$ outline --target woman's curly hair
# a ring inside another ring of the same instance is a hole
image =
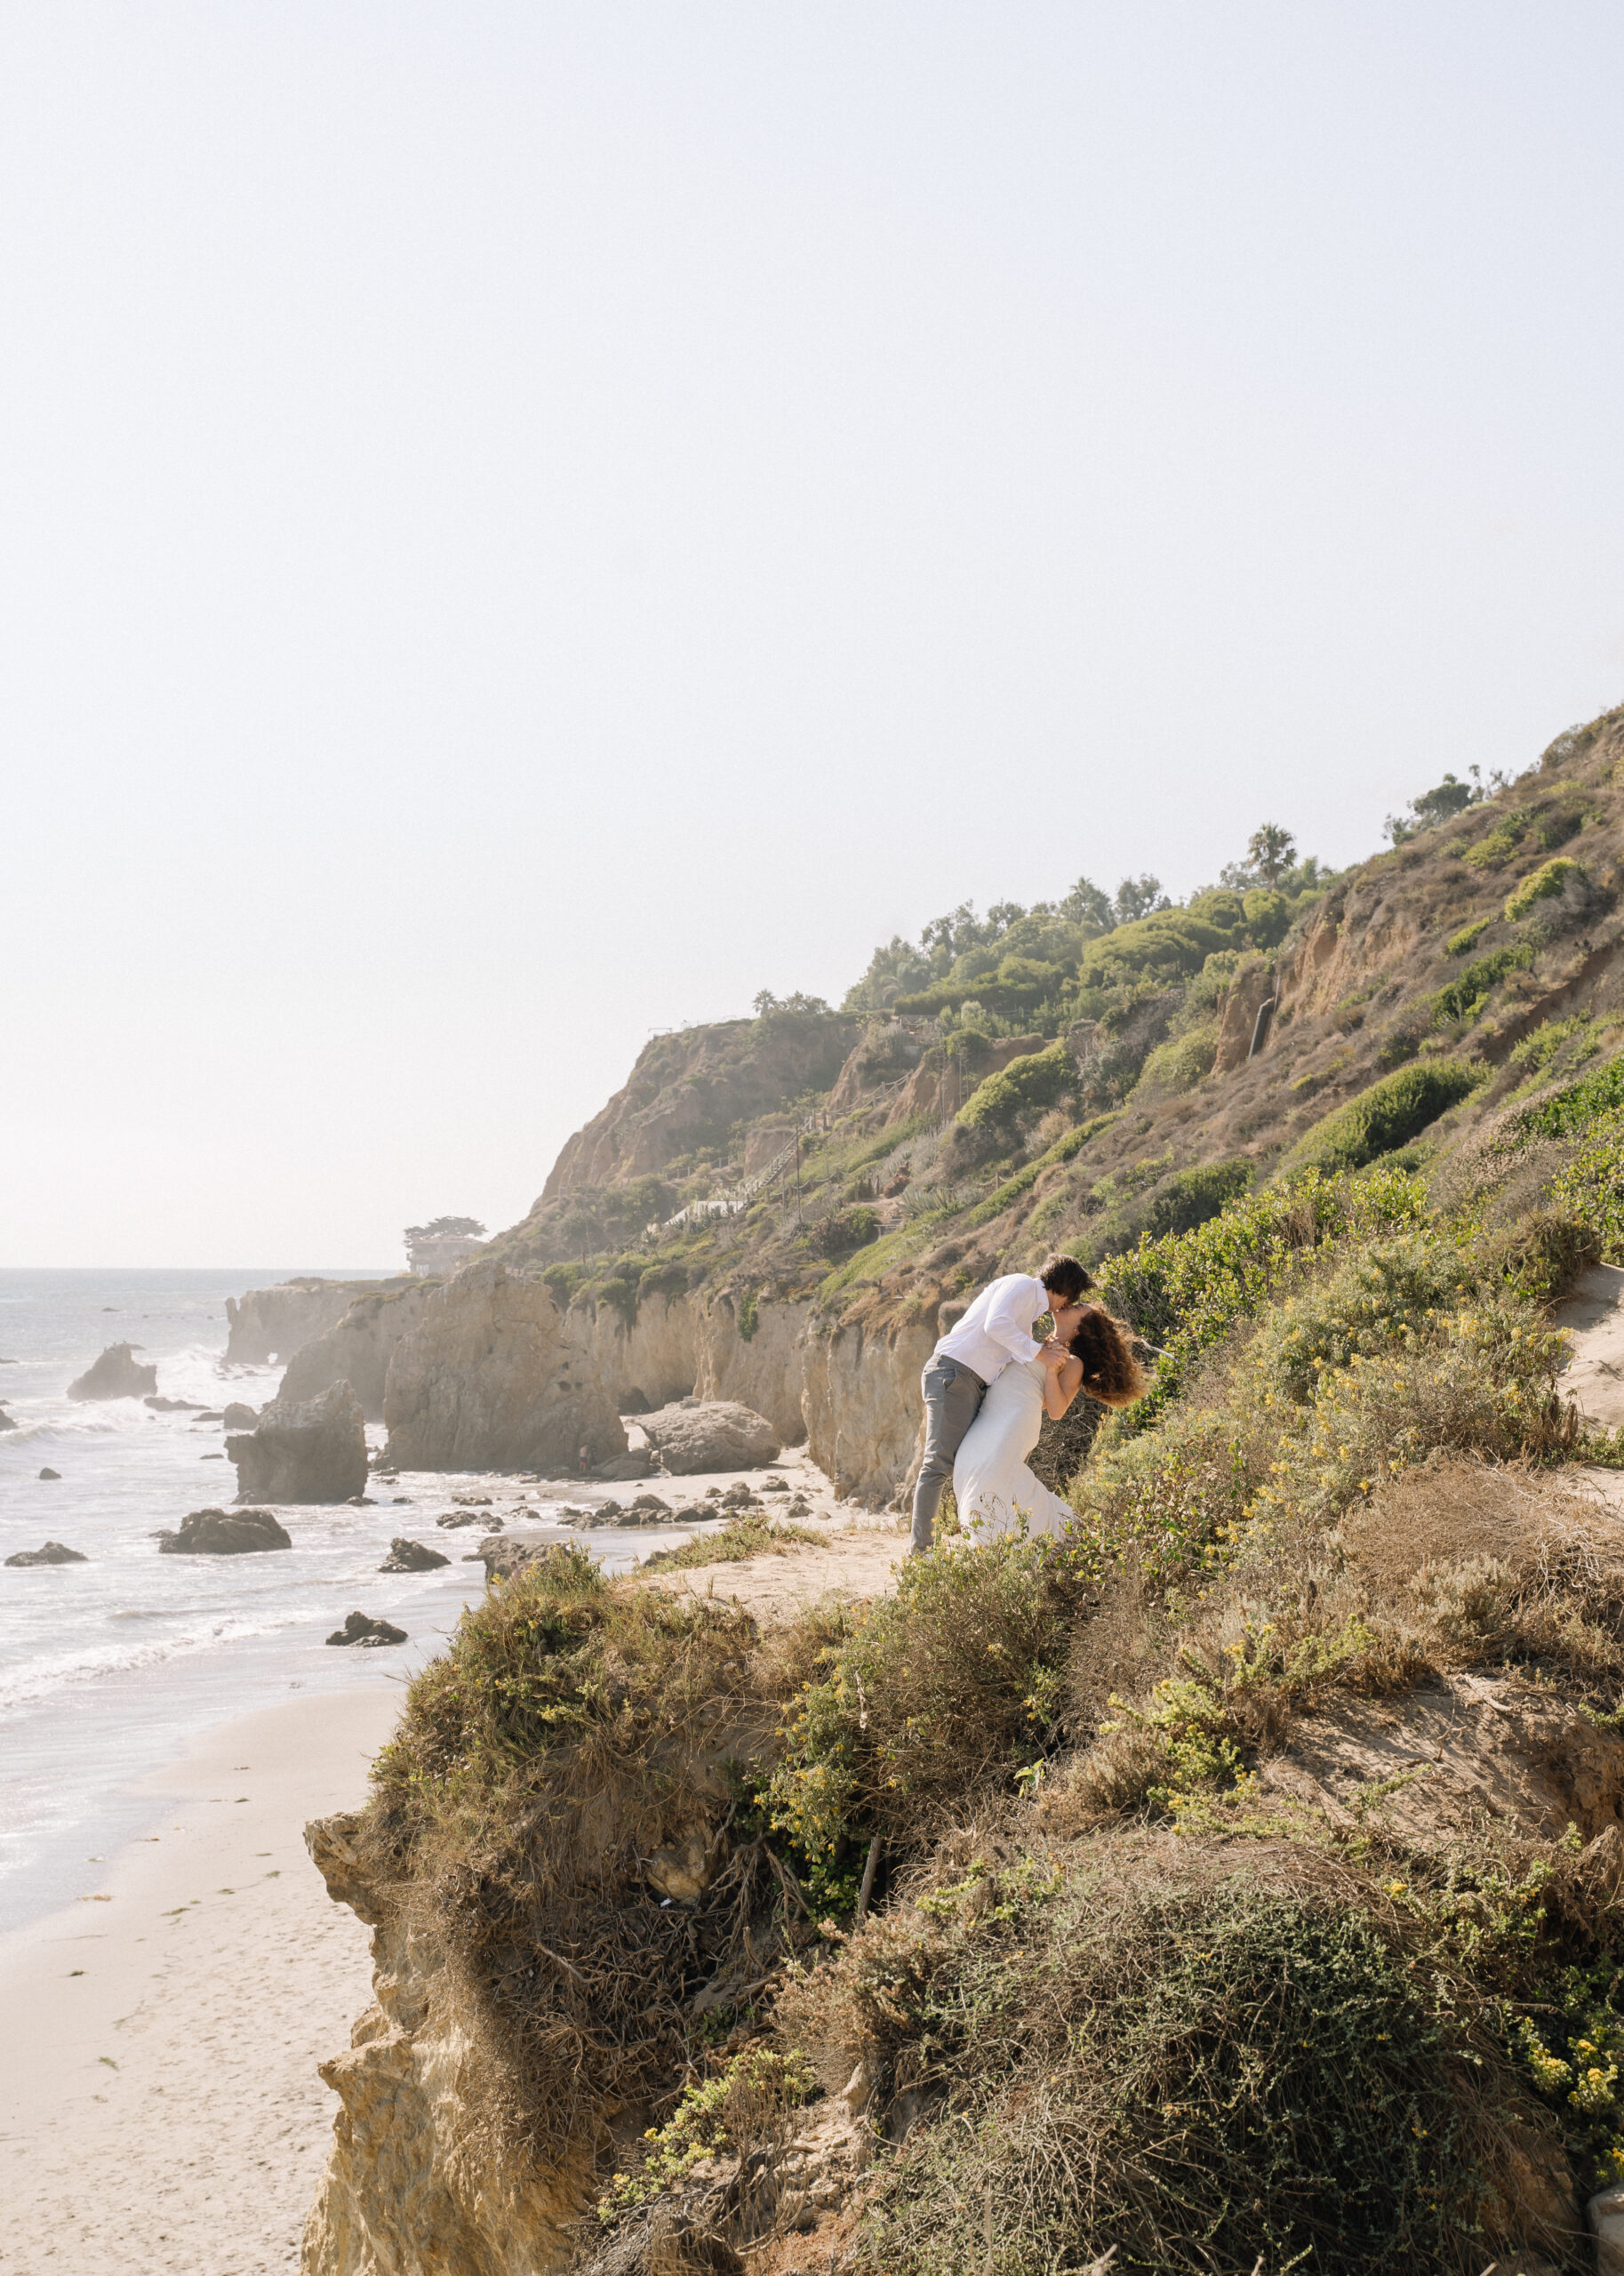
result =
[[[1132,1332],[1100,1306],[1084,1306],[1082,1318],[1070,1341],[1069,1350],[1084,1365],[1082,1389],[1098,1402],[1113,1408],[1129,1406],[1144,1394],[1149,1381],[1134,1357]]]

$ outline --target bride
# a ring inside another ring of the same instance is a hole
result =
[[[982,1541],[1015,1529],[1023,1517],[1029,1533],[1060,1535],[1071,1524],[1076,1513],[1037,1479],[1026,1462],[1038,1439],[1044,1414],[1057,1421],[1066,1414],[1080,1389],[1108,1407],[1124,1406],[1143,1394],[1148,1382],[1132,1353],[1129,1330],[1100,1306],[1070,1304],[1055,1307],[1053,1338],[1068,1354],[1011,1363],[995,1377],[956,1458],[952,1484],[961,1527]]]

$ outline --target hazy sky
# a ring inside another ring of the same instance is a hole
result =
[[[683,4],[26,0],[0,7],[0,667],[6,756],[0,1263],[390,1264],[404,1222],[448,1210],[511,1222],[655,1027],[742,1013],[759,988],[841,995],[875,944],[964,898],[1029,900],[1150,867],[1178,894],[1208,882],[1266,817],[1333,862],[1375,850],[1382,817],[1451,768],[1525,765],[1556,731],[1624,696],[1624,204],[1617,165],[1624,19],[1617,5],[954,1]]]

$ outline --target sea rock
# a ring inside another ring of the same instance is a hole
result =
[[[47,1541],[38,1551],[15,1552],[3,1561],[9,1567],[24,1567],[57,1565],[90,1561],[85,1555],[57,1542]]]
[[[220,1418],[226,1431],[253,1431],[260,1419],[260,1411],[245,1402],[233,1401],[227,1404]]]
[[[204,1413],[199,1403],[169,1398],[155,1394],[147,1394],[142,1403],[152,1411],[166,1413],[189,1412],[194,1413]],[[156,1367],[152,1372],[156,1374]]]
[[[352,1611],[347,1615],[343,1627],[329,1635],[325,1641],[330,1646],[356,1646],[364,1649],[396,1646],[407,1640],[407,1632],[385,1621],[372,1618],[358,1611]]]
[[[191,1555],[233,1555],[292,1549],[291,1538],[271,1511],[258,1508],[227,1511],[212,1508],[189,1513],[178,1531],[164,1531],[158,1535],[160,1553]]]
[[[721,1400],[670,1406],[637,1419],[669,1473],[682,1475],[741,1470],[775,1460],[781,1449],[771,1422],[735,1401]]]
[[[508,1579],[532,1567],[555,1565],[569,1571],[572,1555],[584,1554],[564,1543],[528,1542],[494,1535],[484,1537],[474,1551],[460,1561],[484,1563],[487,1583]]]
[[[391,1542],[390,1553],[378,1569],[383,1573],[425,1571],[447,1565],[451,1560],[446,1555],[404,1537],[396,1536]]]
[[[125,1342],[107,1348],[88,1370],[68,1386],[67,1397],[80,1401],[143,1396],[156,1391],[157,1373],[156,1365],[144,1365],[134,1360],[132,1354],[136,1347]]]
[[[418,1323],[399,1342],[390,1360],[384,1403],[390,1467],[437,1470],[572,1471],[625,1455],[628,1443],[612,1398],[589,1360],[580,1353],[546,1283],[509,1270],[494,1260],[478,1259],[428,1297]]]
[[[485,1526],[500,1528],[505,1521],[500,1515],[486,1515],[483,1509],[457,1507],[442,1514],[436,1520],[436,1526],[444,1528],[455,1528]]]
[[[20,1427],[13,1419],[2,1409],[0,1409],[0,1431],[14,1430]]]
[[[42,1468],[38,1473],[38,1479],[42,1481],[59,1481],[62,1474],[52,1467],[47,1466]]]
[[[283,1503],[342,1503],[363,1491],[368,1477],[363,1409],[346,1383],[332,1385],[320,1398],[289,1406],[277,1399],[265,1408],[253,1432],[230,1436],[225,1449],[238,1469],[238,1500],[263,1499]]]

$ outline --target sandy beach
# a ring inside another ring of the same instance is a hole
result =
[[[16,1932],[0,1945],[0,2269],[21,2276],[54,2269],[82,2276],[249,2276],[297,2267],[300,2230],[324,2160],[337,2100],[316,2075],[316,2064],[348,2045],[350,2024],[371,2000],[367,1928],[329,1899],[301,1842],[306,1819],[364,1799],[368,1762],[394,1724],[401,1693],[380,1666],[377,1684],[359,1692],[297,1700],[215,1727],[180,1762],[142,1783],[155,1800],[151,1832],[108,1860],[96,1895]]]

